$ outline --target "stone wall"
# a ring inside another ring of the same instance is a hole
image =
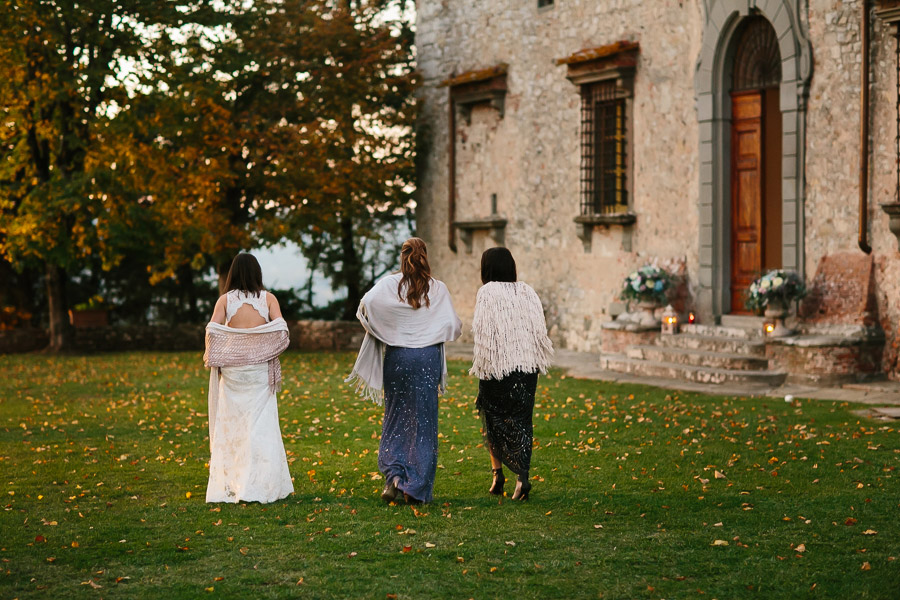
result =
[[[191,351],[202,352],[204,348],[204,325],[183,325],[178,327],[156,326],[116,326],[74,329],[74,350],[81,352],[142,351]],[[303,321],[289,322],[291,342],[290,349],[305,351],[358,351],[365,332],[359,322]],[[19,329],[0,332],[0,354],[6,354],[36,351],[45,348],[49,342],[48,332],[40,329]]]
[[[700,8],[697,2],[598,2],[594,0],[566,0],[550,10],[538,10],[534,0],[457,0],[453,2],[419,1],[418,45],[419,65],[424,77],[422,116],[427,133],[417,218],[419,235],[427,240],[435,275],[449,285],[464,325],[464,340],[472,340],[469,328],[478,286],[480,253],[493,244],[485,232],[475,233],[471,255],[461,243],[457,255],[448,248],[447,223],[448,156],[448,90],[437,85],[452,74],[509,62],[504,118],[489,106],[475,106],[469,124],[457,119],[457,220],[470,220],[489,215],[491,194],[497,194],[498,214],[508,219],[505,242],[516,257],[520,278],[533,286],[544,301],[549,329],[556,345],[579,350],[598,350],[602,324],[627,272],[657,257],[686,259],[689,269],[697,263],[695,198],[697,194],[696,132],[684,125],[696,120],[693,87],[694,60],[699,49]],[[634,159],[633,206],[639,217],[634,227],[595,227],[589,254],[584,249],[573,220],[579,213],[580,105],[579,89],[566,79],[566,68],[554,62],[584,48],[607,44],[624,39],[639,40],[641,47],[634,96],[634,119],[630,139]],[[648,36],[646,23],[661,22],[663,27]]]
[[[466,340],[478,286],[480,253],[494,242],[483,232],[475,234],[471,255],[461,243],[455,255],[448,246],[448,90],[438,83],[454,74],[508,63],[505,115],[501,118],[493,108],[475,106],[470,124],[457,118],[457,220],[471,220],[489,214],[491,194],[497,194],[499,215],[508,219],[504,241],[518,261],[520,278],[533,286],[542,299],[555,345],[576,350],[600,350],[601,328],[626,272],[654,259],[683,260],[691,286],[697,285],[699,266],[699,134],[695,74],[706,16],[737,4],[732,0],[635,1],[625,0],[568,0],[540,10],[535,0],[419,0],[417,34],[419,66],[425,80],[421,91],[423,135],[417,233],[427,241],[435,275],[448,284],[463,322]],[[859,119],[860,0],[809,0],[800,30],[809,36],[814,62],[806,118],[803,223],[803,264],[810,279],[823,255],[857,251]],[[625,39],[641,43],[634,85],[634,108],[629,157],[633,160],[632,206],[638,221],[631,227],[595,228],[589,253],[583,247],[572,220],[579,212],[579,95],[555,61],[584,48],[601,46]],[[900,251],[878,204],[893,201],[896,194],[896,42],[886,27],[873,17],[872,44],[870,222],[878,315],[887,337],[882,367],[897,378],[900,311]],[[767,11],[790,11],[781,0],[765,0]]]

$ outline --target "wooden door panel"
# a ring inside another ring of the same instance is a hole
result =
[[[763,111],[762,94],[758,91],[736,93],[732,94],[732,145],[731,188],[732,205],[731,226],[731,283],[732,313],[747,313],[744,303],[746,291],[763,266],[763,249],[762,230],[763,224],[762,187],[764,182],[762,165],[763,132],[762,127]]]

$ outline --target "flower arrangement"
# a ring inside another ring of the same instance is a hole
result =
[[[749,309],[760,312],[774,302],[780,302],[786,308],[793,302],[799,300],[805,296],[807,292],[804,282],[795,272],[779,270],[772,270],[756,279],[748,289],[746,305]]]
[[[646,265],[631,273],[625,278],[620,296],[624,300],[646,301],[663,303],[666,299],[666,293],[671,285],[671,276],[660,267],[652,265]]]

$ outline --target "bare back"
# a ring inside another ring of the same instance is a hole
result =
[[[282,316],[279,305],[275,296],[262,290],[258,296],[236,290],[232,290],[219,298],[216,304],[211,321],[231,327],[243,329],[257,327]]]

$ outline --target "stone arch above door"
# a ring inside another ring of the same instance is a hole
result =
[[[812,71],[812,51],[804,26],[808,6],[805,0],[704,0],[704,23],[702,43],[695,79],[699,128],[700,193],[699,204],[699,310],[707,319],[716,318],[729,310],[729,254],[727,234],[730,222],[729,145],[730,100],[728,96],[735,37],[744,18],[758,14],[767,19],[775,29],[781,56],[781,81],[779,87],[779,103],[782,115],[782,263],[784,268],[804,274],[804,184],[806,103]]]

